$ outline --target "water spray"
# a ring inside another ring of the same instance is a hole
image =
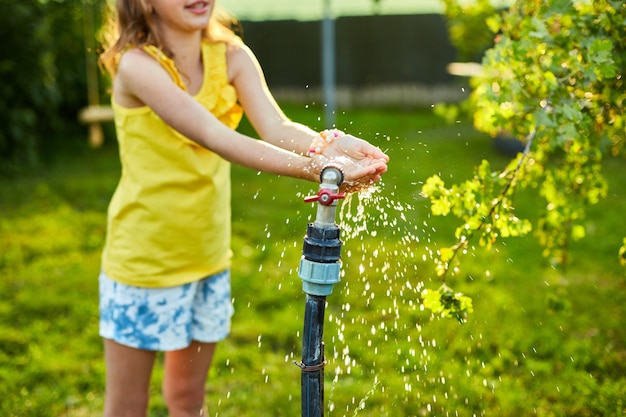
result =
[[[293,361],[301,368],[301,397],[302,417],[322,417],[324,413],[324,381],[323,372],[326,361],[324,355],[323,332],[326,297],[332,293],[333,286],[339,281],[341,243],[340,236],[340,229],[335,222],[336,209],[339,200],[346,196],[338,192],[343,179],[343,173],[335,167],[325,167],[320,174],[321,183],[317,195],[306,197],[304,202],[318,202],[316,220],[309,224],[304,241],[302,256],[299,269],[299,276],[302,280],[302,288],[306,295],[302,351],[302,362]]]

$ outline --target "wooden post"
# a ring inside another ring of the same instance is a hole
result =
[[[94,38],[93,5],[88,1],[84,3],[84,11],[83,15],[85,48],[86,69],[88,96],[88,101],[89,107],[99,107],[99,94],[98,71]],[[89,122],[89,143],[93,148],[101,146],[104,140],[104,136],[100,122],[96,120],[84,120]]]

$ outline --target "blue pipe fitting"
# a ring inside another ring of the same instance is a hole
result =
[[[303,291],[307,294],[318,296],[326,296],[332,293],[333,285],[339,282],[340,256],[342,243],[340,239],[340,229],[335,223],[336,208],[338,199],[342,199],[346,196],[338,192],[340,185],[343,181],[343,173],[336,167],[329,166],[323,169],[320,176],[321,183],[318,195],[305,198],[305,202],[318,202],[318,208],[315,222],[308,225],[307,232],[304,241],[302,256],[298,275],[303,280]]]
[[[331,294],[334,285],[340,281],[339,275],[340,269],[340,262],[330,263],[321,263],[312,261],[305,258],[301,258],[298,274],[303,283],[302,287],[304,292],[308,294],[320,296],[327,296]]]

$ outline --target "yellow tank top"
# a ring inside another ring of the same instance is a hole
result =
[[[122,168],[121,178],[109,206],[107,236],[102,258],[102,268],[108,277],[125,284],[144,287],[167,287],[191,282],[229,268],[231,255],[230,244],[231,213],[230,202],[230,164],[219,156],[180,134],[163,122],[149,107],[131,108],[120,107],[112,100]],[[238,126],[243,112],[237,101],[236,90],[228,82],[226,62],[226,44],[204,42],[202,49],[204,76],[201,88],[194,98],[226,125],[234,129]],[[159,61],[181,88],[185,87],[173,61],[156,48],[147,46],[146,51]]]

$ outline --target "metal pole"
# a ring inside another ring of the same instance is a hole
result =
[[[336,85],[335,76],[335,26],[331,8],[331,0],[324,0],[324,16],[322,22],[322,81],[324,96],[325,106],[324,110],[325,124],[327,128],[333,128],[335,125],[336,101],[336,93],[335,89]]]
[[[303,290],[306,294],[302,352],[302,362],[295,362],[301,369],[301,396],[302,417],[322,417],[324,413],[324,380],[323,369],[326,363],[324,355],[323,332],[326,296],[332,293],[333,286],[339,281],[340,255],[341,248],[340,231],[334,220],[336,212],[337,200],[345,197],[337,192],[344,176],[338,169],[330,167],[322,171],[320,188],[317,195],[305,198],[306,202],[318,201],[318,208],[315,222],[308,225],[307,234],[304,240],[303,255],[300,262],[299,275],[303,283]]]

